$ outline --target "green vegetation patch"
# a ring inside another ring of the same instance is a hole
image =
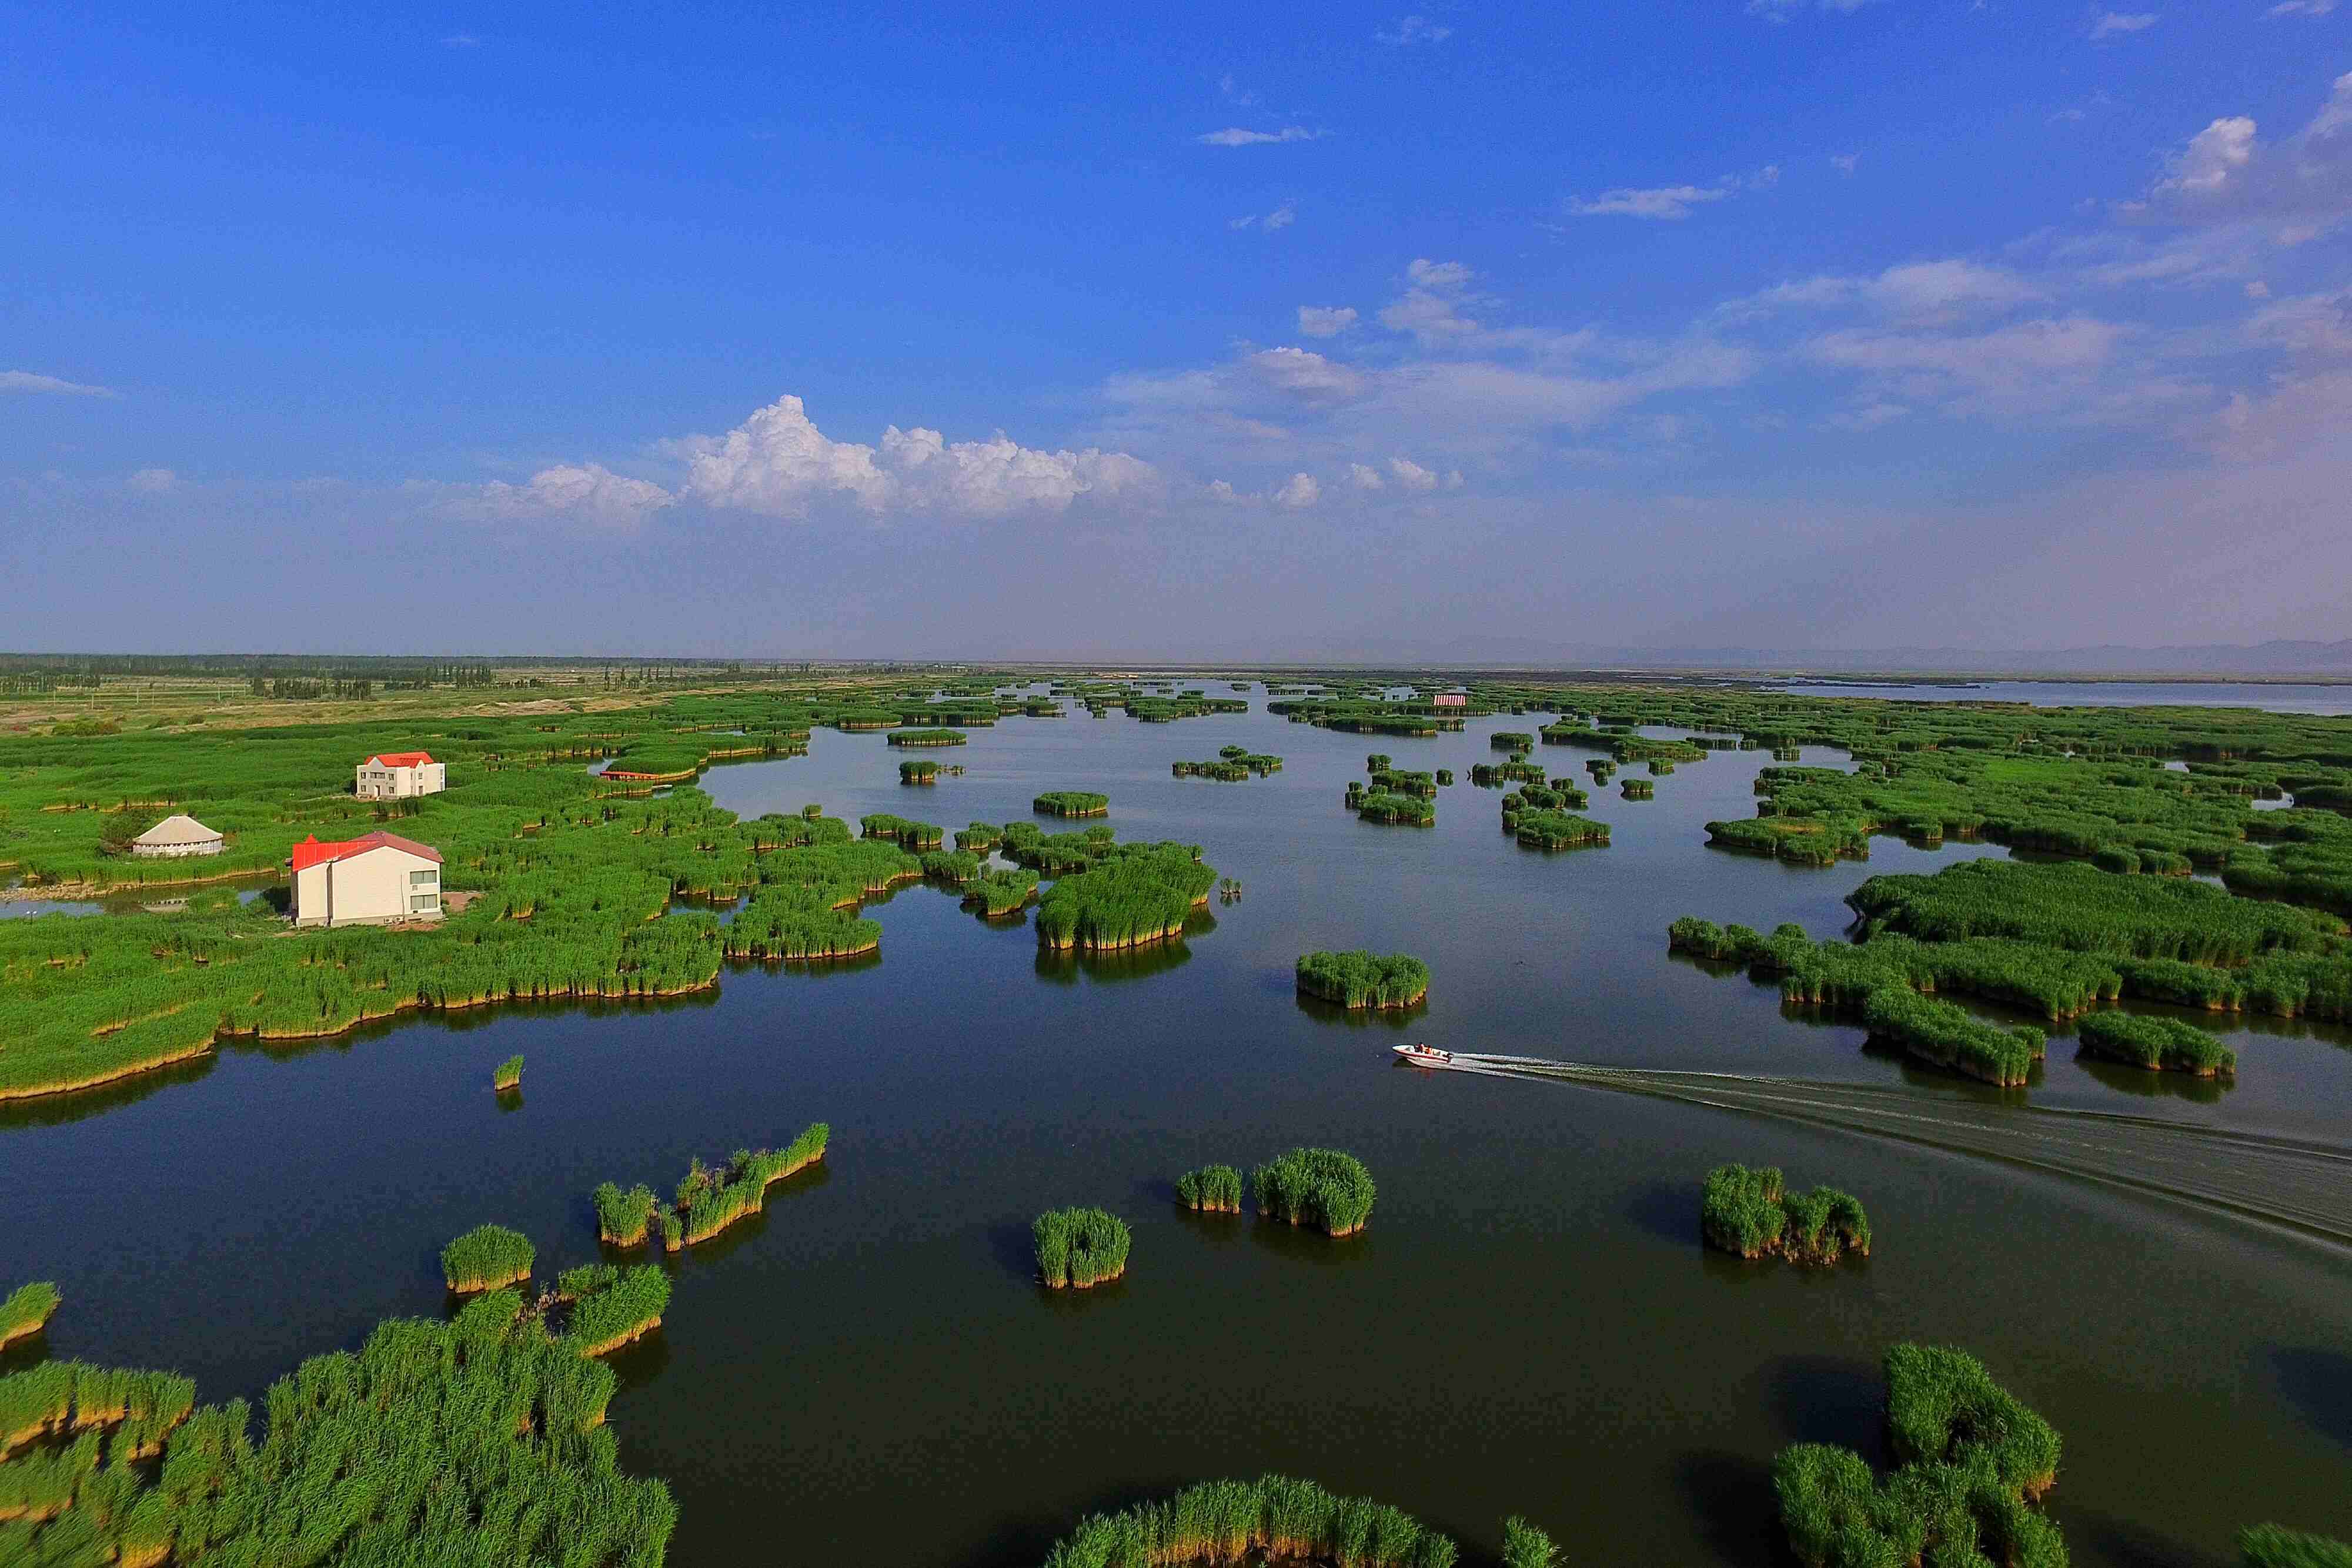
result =
[[[1042,896],[1035,919],[1041,943],[1053,948],[1100,950],[1135,946],[1179,936],[1192,909],[1205,903],[1216,882],[1216,872],[1197,860],[1197,847],[1172,843],[1117,846],[1105,843],[1103,856],[1086,869],[1061,876]]]
[[[2332,1539],[2289,1530],[2275,1524],[2259,1524],[2241,1532],[2238,1542],[2245,1568],[2352,1568],[2352,1546]]]
[[[1408,954],[1378,955],[1364,949],[1338,952],[1318,951],[1299,956],[1295,967],[1298,991],[1352,1009],[1398,1009],[1412,1006],[1425,998],[1431,974],[1424,962]]]
[[[1017,913],[1035,896],[1041,880],[1035,871],[1024,867],[991,872],[966,883],[963,901],[987,917],[999,918]]]
[[[1194,1211],[1239,1214],[1242,1207],[1243,1176],[1235,1167],[1221,1165],[1211,1165],[1185,1172],[1176,1182],[1179,1203]]]
[[[1312,1482],[1271,1474],[1254,1480],[1213,1480],[1186,1488],[1166,1500],[1088,1517],[1048,1552],[1043,1568],[1182,1568],[1186,1565],[1270,1561],[1326,1563],[1336,1568],[1454,1568],[1459,1557],[1455,1544],[1392,1506],[1330,1493]],[[1510,1568],[1530,1562],[1549,1568],[1547,1558],[1522,1558]]]
[[[517,1282],[530,1277],[536,1251],[529,1238],[501,1225],[484,1224],[455,1239],[443,1249],[441,1260],[447,1286],[452,1291],[467,1292],[489,1290]]]
[[[958,730],[946,728],[895,729],[885,737],[889,745],[899,747],[950,747],[966,744],[969,737]]]
[[[1516,812],[1506,821],[1519,843],[1550,851],[1589,846],[1606,846],[1610,841],[1609,824],[1560,810],[1538,809]]]
[[[2054,1481],[2060,1455],[2059,1436],[2039,1416],[1996,1385],[1979,1362],[1957,1350],[1902,1343],[1890,1350],[1885,1362],[1889,1389],[1888,1427],[1899,1468],[1882,1480],[1853,1449],[1818,1444],[1794,1445],[1778,1456],[1773,1478],[1782,1521],[1794,1554],[1811,1568],[1884,1568],[1923,1562],[1948,1568],[2063,1568],[2068,1555],[2055,1526],[2031,1505]]]
[[[41,1332],[62,1301],[55,1283],[36,1281],[20,1286],[0,1301],[0,1347]],[[0,1444],[5,1444],[5,1423],[0,1423]]]
[[[2235,1075],[2237,1052],[2216,1040],[2210,1034],[2179,1019],[2106,1011],[2083,1018],[2077,1030],[2081,1049],[2089,1054],[2150,1070],[2178,1071],[2200,1076]]]
[[[1320,1229],[1336,1238],[1353,1234],[1368,1224],[1377,1190],[1367,1168],[1352,1155],[1338,1150],[1301,1147],[1255,1168],[1252,1179],[1258,1210],[1265,1217],[1289,1224]]]
[[[504,1092],[519,1088],[521,1080],[524,1060],[522,1054],[516,1054],[504,1061],[494,1069],[493,1084],[495,1091]]]
[[[1109,807],[1108,796],[1100,793],[1071,790],[1056,790],[1041,793],[1033,800],[1033,810],[1041,813],[1065,817],[1089,817],[1108,815]]]
[[[1047,1287],[1085,1289],[1119,1278],[1125,1272],[1131,1243],[1130,1230],[1124,1221],[1098,1207],[1070,1207],[1043,1212],[1033,1223],[1033,1242],[1039,1277]]]
[[[1801,1194],[1786,1191],[1780,1169],[1726,1164],[1708,1172],[1700,1206],[1702,1235],[1708,1245],[1748,1260],[1775,1256],[1803,1263],[1831,1263],[1848,1252],[1868,1255],[1872,1231],[1861,1203],[1848,1193],[1823,1186]]]

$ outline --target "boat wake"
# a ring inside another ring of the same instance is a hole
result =
[[[1563,1082],[1746,1113],[1981,1157],[2122,1187],[2352,1249],[2352,1147],[2106,1112],[1934,1100],[1897,1089],[1746,1074],[1622,1068],[1456,1051],[1442,1070]]]

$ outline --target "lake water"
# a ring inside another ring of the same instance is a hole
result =
[[[1878,1356],[1904,1337],[1963,1344],[2064,1433],[2067,1458],[2052,1504],[2080,1564],[2223,1564],[2239,1526],[2268,1518],[2352,1536],[2352,1259],[2313,1240],[2024,1167],[1792,1123],[1558,1084],[1413,1071],[1389,1060],[1391,1043],[1879,1084],[1933,1110],[2004,1097],[1865,1051],[1860,1029],[1784,1015],[1774,991],[1667,956],[1665,925],[1681,914],[1837,935],[1862,879],[2003,851],[1875,840],[1872,862],[1811,871],[1706,849],[1702,822],[1752,812],[1753,751],[1682,766],[1647,803],[1594,793],[1612,846],[1544,856],[1498,833],[1497,793],[1465,782],[1507,716],[1423,742],[1330,734],[1259,713],[1151,726],[1078,716],[1007,721],[933,758],[968,773],[908,789],[881,737],[818,732],[809,757],[717,768],[704,784],[732,810],[898,811],[949,826],[1024,819],[1041,789],[1103,789],[1120,837],[1192,841],[1246,893],[1200,915],[1181,945],[1106,961],[1042,957],[1028,925],[986,925],[928,886],[876,902],[882,953],[852,966],[730,969],[716,994],[661,1006],[530,1009],[402,1022],[288,1051],[232,1045],[209,1063],[0,1113],[0,1282],[54,1277],[67,1295],[46,1353],[190,1371],[207,1398],[254,1393],[308,1353],[353,1344],[383,1315],[442,1312],[437,1248],[490,1218],[530,1233],[545,1271],[597,1255],[588,1191],[601,1178],[670,1186],[688,1162],[832,1123],[828,1160],[772,1191],[768,1214],[682,1256],[664,1331],[622,1356],[613,1417],[628,1469],[667,1478],[684,1508],[670,1561],[685,1568],[772,1562],[997,1568],[1031,1564],[1078,1516],[1214,1476],[1281,1469],[1404,1506],[1492,1562],[1505,1513],[1527,1513],[1585,1563],[1780,1564],[1769,1464],[1790,1440],[1878,1442]],[[2063,1037],[2025,1102],[2342,1145],[2352,1033],[2273,1022],[2228,1030],[2242,1057],[2234,1089],[2080,1065]],[[1699,1179],[1728,1157],[1857,1192],[1876,1225],[1875,1254],[1832,1271],[1742,1264],[1704,1252],[1695,1234]],[[1353,1150],[1381,1184],[1370,1230],[1346,1241],[1174,1208],[1173,1176],[1208,1160],[1247,1166],[1300,1143]],[[1409,1019],[1357,1019],[1294,996],[1297,954],[1351,946],[1418,953],[1435,973],[1427,1007]],[[1129,1277],[1083,1296],[1050,1295],[1032,1283],[1026,1224],[1040,1208],[1100,1203],[1134,1227]],[[1457,775],[1428,831],[1360,824],[1339,802],[1370,750]],[[1240,785],[1170,778],[1168,764],[1231,744],[1285,756],[1284,772]],[[519,1104],[491,1095],[490,1067],[518,1051],[529,1060]],[[1581,771],[1582,749],[1543,748],[1553,772]]]
[[[2093,682],[1990,680],[1967,684],[1879,685],[1827,681],[1795,681],[1769,685],[1765,689],[1798,695],[1940,702],[2016,702],[2039,706],[2188,706],[2257,708],[2284,713],[2336,716],[2352,715],[2352,685],[2337,684],[2185,682]]]

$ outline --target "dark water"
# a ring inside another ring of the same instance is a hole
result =
[[[1864,1051],[1859,1029],[1784,1017],[1775,992],[1666,956],[1664,928],[1678,914],[1838,933],[1863,877],[2001,851],[1875,841],[1873,862],[1813,872],[1705,849],[1702,821],[1752,811],[1753,752],[1684,766],[1644,804],[1595,792],[1612,847],[1543,856],[1498,834],[1496,792],[1453,786],[1430,831],[1359,824],[1339,803],[1370,749],[1465,779],[1502,718],[1433,742],[1337,736],[1257,714],[1155,727],[1113,719],[1011,720],[935,758],[969,774],[905,789],[881,737],[818,734],[810,757],[715,769],[706,786],[733,810],[897,810],[948,825],[1022,819],[1040,789],[1102,789],[1121,836],[1194,840],[1246,895],[1202,916],[1182,946],[1113,962],[1042,960],[1027,925],[987,925],[921,886],[871,906],[886,930],[879,959],[846,967],[730,971],[718,995],[660,1007],[539,1009],[405,1023],[289,1053],[233,1047],[212,1063],[0,1117],[0,1175],[15,1199],[0,1238],[0,1281],[55,1277],[67,1293],[47,1351],[194,1372],[208,1397],[251,1392],[310,1352],[353,1343],[383,1314],[441,1311],[437,1247],[486,1218],[528,1230],[547,1270],[595,1255],[586,1193],[599,1178],[672,1184],[688,1160],[833,1124],[826,1165],[774,1189],[768,1214],[685,1256],[666,1330],[623,1357],[614,1420],[630,1469],[667,1478],[684,1507],[674,1563],[859,1563],[986,1568],[1032,1563],[1076,1515],[1213,1475],[1285,1469],[1408,1507],[1490,1561],[1506,1512],[1527,1512],[1584,1562],[1777,1563],[1769,1462],[1791,1439],[1875,1441],[1876,1357],[1899,1337],[1968,1345],[2066,1435],[2056,1510],[2080,1563],[2225,1563],[2236,1528],[2264,1518],[2352,1535],[2352,1258],[2320,1242],[2065,1175],[1864,1134],[1555,1082],[1414,1072],[1387,1060],[1394,1041],[1633,1066],[1762,1072],[1861,1085],[1997,1121],[2004,1095]],[[2227,1089],[2080,1064],[2063,1037],[2027,1101],[2341,1146],[2352,1035],[2279,1023],[2233,1031],[2242,1076]],[[1743,1265],[1702,1252],[1695,1237],[1697,1180],[1720,1158],[1771,1163],[1864,1196],[1880,1238],[1873,1258],[1830,1272]],[[1381,1185],[1370,1230],[1344,1243],[1173,1208],[1172,1177],[1209,1159],[1245,1166],[1300,1142],[1352,1149]],[[1427,1008],[1408,1019],[1353,1020],[1294,996],[1297,953],[1355,945],[1421,954],[1436,976]],[[1031,1284],[1025,1226],[1038,1209],[1076,1201],[1113,1207],[1136,1231],[1129,1277],[1077,1298]],[[1231,742],[1286,756],[1284,773],[1241,785],[1169,778],[1167,765]],[[519,1109],[491,1095],[490,1066],[517,1051],[529,1060]],[[1581,770],[1582,750],[1548,747],[1553,771]]]

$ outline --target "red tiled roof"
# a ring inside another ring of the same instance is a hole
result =
[[[432,764],[432,759],[427,752],[421,751],[380,754],[372,756],[367,759],[367,764],[404,768]]]
[[[317,864],[353,857],[381,848],[394,848],[438,863],[444,859],[438,850],[379,830],[352,841],[321,841],[313,835],[293,846],[291,868],[296,873]]]

